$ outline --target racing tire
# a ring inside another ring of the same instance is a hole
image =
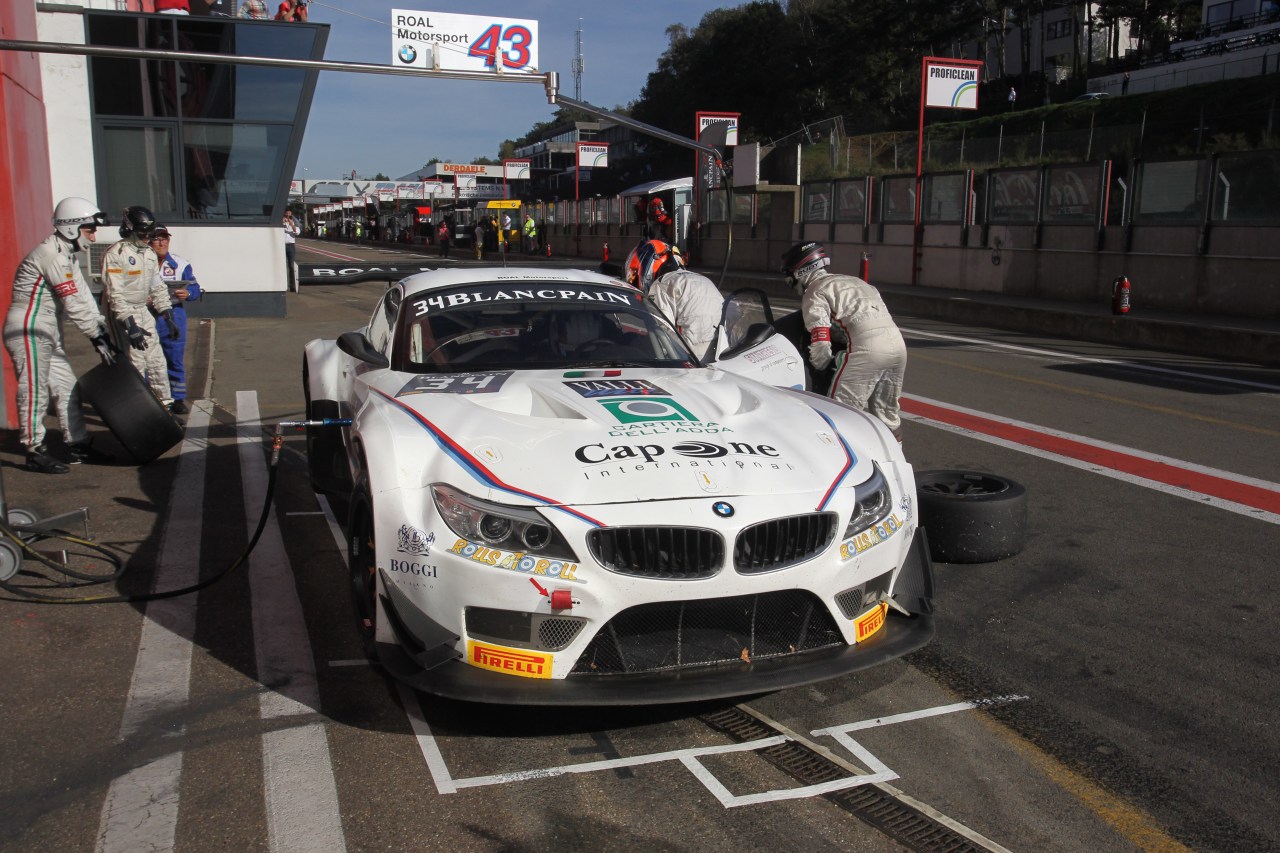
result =
[[[934,561],[949,563],[979,563],[995,561],[1016,555],[1024,549],[1026,536],[1027,494],[1023,486],[1009,479],[986,473],[957,470],[916,471],[916,492],[921,524],[927,530],[931,557]]]
[[[348,477],[344,477],[340,472],[345,471],[346,457],[339,427],[307,426],[306,431],[306,448],[309,478],[314,491],[321,494],[341,494],[351,485]],[[339,417],[339,406],[336,401],[326,400],[313,401],[310,396],[309,369],[304,360],[302,376],[306,416],[308,420],[335,419]]]
[[[144,464],[160,456],[182,440],[185,431],[154,395],[126,355],[122,355],[111,365],[99,364],[78,378],[78,384],[82,396],[95,410],[117,440],[138,464]]]
[[[376,659],[375,647],[377,611],[377,576],[375,530],[372,498],[367,475],[363,472],[358,479],[351,495],[347,527],[348,563],[350,582],[358,628],[365,653],[371,659]]]

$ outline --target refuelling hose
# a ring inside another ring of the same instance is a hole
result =
[[[83,586],[109,582],[119,578],[126,569],[120,557],[93,543],[63,531],[42,531],[23,525],[9,525],[6,520],[0,520],[0,534],[17,545],[21,554],[78,580],[80,584],[63,584],[63,586]],[[277,474],[280,451],[283,445],[285,428],[327,427],[350,426],[351,418],[327,418],[315,420],[278,422],[273,437],[264,504],[257,525],[245,549],[231,564],[200,582],[175,589],[128,595],[110,595],[79,597],[68,597],[47,595],[0,580],[0,589],[22,598],[48,604],[83,604],[132,603],[166,599],[194,593],[224,579],[245,562],[257,544],[270,516]],[[31,543],[40,540],[57,540],[69,542],[96,552],[115,568],[112,573],[95,576],[75,571],[35,550]]]

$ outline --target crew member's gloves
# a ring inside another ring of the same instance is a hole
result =
[[[103,363],[107,365],[113,365],[119,352],[110,340],[108,336],[108,330],[104,327],[100,325],[98,334],[90,339],[93,346],[99,355]]]
[[[125,324],[130,346],[140,351],[145,351],[147,347],[146,337],[150,337],[150,333],[140,328],[137,324],[134,318],[130,316],[126,318]]]
[[[166,336],[169,341],[177,341],[180,336],[180,331],[175,321],[173,311],[169,310],[161,313],[161,317],[165,320],[166,326]]]

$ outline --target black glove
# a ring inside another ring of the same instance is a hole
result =
[[[138,326],[134,318],[130,316],[126,318],[125,323],[126,332],[131,347],[140,351],[145,351],[147,347],[146,337],[150,337],[150,333],[143,330]]]
[[[169,341],[177,341],[180,336],[180,331],[175,321],[173,311],[169,310],[161,313],[161,317],[166,321],[166,336]]]
[[[110,340],[106,328],[100,326],[98,334],[90,339],[93,346],[99,355],[103,363],[107,365],[113,365],[119,352]]]

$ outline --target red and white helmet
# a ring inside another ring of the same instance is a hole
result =
[[[683,268],[684,262],[678,248],[661,240],[649,240],[640,244],[630,252],[624,265],[624,277],[627,282],[646,293],[653,283],[664,274],[674,269]]]

